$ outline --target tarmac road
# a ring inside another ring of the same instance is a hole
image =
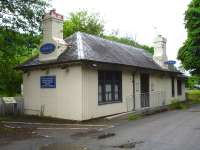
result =
[[[178,111],[171,111],[153,115],[144,118],[139,120],[134,121],[130,121],[124,122],[113,128],[105,129],[102,131],[97,131],[93,129],[85,131],[83,130],[70,130],[66,129],[58,130],[42,130],[36,131],[45,137],[37,137],[20,141],[16,141],[4,146],[0,146],[0,150],[62,150],[121,150],[125,149],[146,150],[200,150],[200,106],[195,106],[190,109]],[[99,135],[105,134],[104,133],[113,133],[116,135],[103,139],[98,139]]]

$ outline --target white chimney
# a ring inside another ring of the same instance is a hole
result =
[[[56,60],[61,53],[65,50],[66,46],[66,44],[64,40],[63,39],[63,15],[56,13],[56,10],[54,9],[52,10],[44,16],[42,24],[43,34],[43,39],[40,48],[39,59],[41,62],[46,61],[51,61]]]
[[[160,35],[158,35],[154,40],[154,53],[153,58],[156,62],[158,64],[163,68],[166,69],[168,68],[168,65],[164,63],[168,60],[166,52],[166,45],[167,39],[163,37]]]

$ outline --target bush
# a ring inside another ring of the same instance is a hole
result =
[[[173,99],[175,100],[172,100],[170,105],[169,105],[171,109],[187,109],[189,106],[185,103],[181,102],[177,99]]]
[[[191,90],[186,92],[186,97],[188,101],[195,102],[199,102],[200,104],[200,90]]]

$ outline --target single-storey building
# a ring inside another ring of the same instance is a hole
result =
[[[39,55],[18,66],[19,69],[23,70],[24,105],[26,114],[49,116],[59,118],[74,120],[86,120],[99,117],[111,115],[130,111],[156,107],[170,104],[172,100],[176,99],[181,101],[185,100],[185,84],[181,74],[173,65],[174,61],[168,61],[166,53],[166,39],[160,35],[155,38],[154,55],[149,54],[145,50],[119,43],[104,39],[100,37],[80,32],[77,32],[63,40],[63,16],[53,10],[44,16],[43,23],[43,41],[41,45]]]

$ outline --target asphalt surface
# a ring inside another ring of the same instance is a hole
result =
[[[70,130],[66,129],[56,130],[38,130],[37,132],[42,135],[44,135],[43,137],[35,138],[28,139],[20,141],[14,141],[8,145],[0,146],[0,150],[62,150],[117,150],[124,149],[147,150],[200,150],[200,106],[195,106],[190,109],[184,110],[174,111],[170,111],[162,113],[149,116],[139,120],[134,121],[130,121],[124,122],[120,124],[113,128],[101,129],[102,128],[87,130]],[[108,138],[98,139],[98,137],[106,133],[114,133],[110,136]]]

